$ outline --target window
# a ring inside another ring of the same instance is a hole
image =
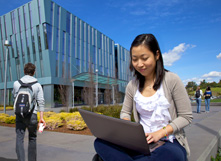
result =
[[[32,27],[31,32],[32,36],[31,34],[32,42],[33,50],[33,54],[36,54],[35,43],[34,33],[34,29]],[[36,59],[36,58],[35,57],[35,59]]]
[[[37,35],[38,43],[39,52],[42,52],[42,47],[41,42],[40,31],[39,26],[36,26],[37,31]]]
[[[18,8],[18,20],[20,31],[20,33],[22,29],[21,26],[21,21],[20,8]]]
[[[40,1],[38,0],[38,7],[39,17],[39,21],[41,25],[41,10]]]
[[[58,54],[59,50],[59,29],[57,27],[56,38],[56,51]]]
[[[70,33],[70,23],[71,25],[70,20],[70,13],[68,11],[66,14],[66,32],[69,33]]]
[[[5,30],[6,40],[7,38],[7,29],[6,22],[6,18],[7,17],[3,16],[4,20],[4,24]]]
[[[27,52],[28,58],[28,62],[30,62],[30,49],[28,37],[29,37],[28,32],[28,30],[25,31],[26,35],[25,33],[26,37],[26,38]]]
[[[66,39],[66,33],[67,32],[63,31],[63,39],[62,43],[63,41],[62,48],[62,60],[64,63],[65,59],[65,53]]]
[[[31,28],[33,27],[32,16],[31,3],[28,4],[30,18]]]
[[[54,2],[51,2],[51,9],[50,22],[52,26],[54,22],[53,16],[54,8]]]
[[[60,19],[60,6],[58,6],[57,13],[57,26],[59,29]]]
[[[16,48],[15,46],[17,53],[18,58],[19,56],[18,43],[18,37],[16,33],[15,35],[16,43]]]
[[[24,17],[25,29],[26,31],[28,27],[27,25],[29,24],[27,24],[26,15],[27,17],[26,13],[25,6],[23,6]]]
[[[43,25],[44,31],[45,47],[45,49],[49,49],[52,50],[52,26],[48,24],[44,23]]]

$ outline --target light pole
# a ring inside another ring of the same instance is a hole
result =
[[[98,69],[95,70],[96,74],[96,108],[98,105]]]
[[[4,80],[5,78],[4,83],[4,113],[6,113],[6,95],[7,81],[7,67],[8,55],[9,51],[8,48],[10,45],[11,47],[11,41],[7,40],[5,40],[4,46],[8,47],[6,48],[5,64],[5,75]]]
[[[72,108],[74,108],[74,83],[75,79],[70,80],[72,81],[72,97],[73,95],[72,100]]]

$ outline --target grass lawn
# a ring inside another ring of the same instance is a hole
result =
[[[221,102],[221,99],[214,99],[209,102]]]
[[[221,91],[221,87],[217,87],[215,88],[211,88],[212,94],[213,96],[217,96],[220,95]],[[195,92],[196,91],[193,91],[188,93],[192,96],[194,96]],[[206,89],[201,89],[203,92],[204,93]]]

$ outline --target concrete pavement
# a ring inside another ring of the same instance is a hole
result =
[[[44,131],[43,133],[38,135],[37,142],[37,155],[38,161],[90,161],[95,153],[93,146],[93,144],[95,137],[86,135],[69,134],[54,132]],[[189,157],[189,161],[209,161],[207,156],[213,155],[213,157],[216,152],[217,146],[220,146],[221,124],[221,106],[211,106],[211,110],[210,113],[206,113],[202,112],[201,114],[196,114],[196,106],[193,106],[193,115],[194,117],[192,125],[185,128],[186,133],[190,146],[191,152],[191,156]],[[16,161],[17,157],[15,151],[15,128],[7,127],[0,126],[0,161]],[[26,132],[25,141],[24,139],[26,154],[27,156],[27,149],[28,137]],[[59,112],[60,109],[56,108],[56,112]],[[202,111],[204,111],[204,107],[202,107]]]

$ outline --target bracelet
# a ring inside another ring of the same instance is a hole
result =
[[[166,133],[165,134],[165,139],[168,135],[165,125],[163,128],[164,129]]]

